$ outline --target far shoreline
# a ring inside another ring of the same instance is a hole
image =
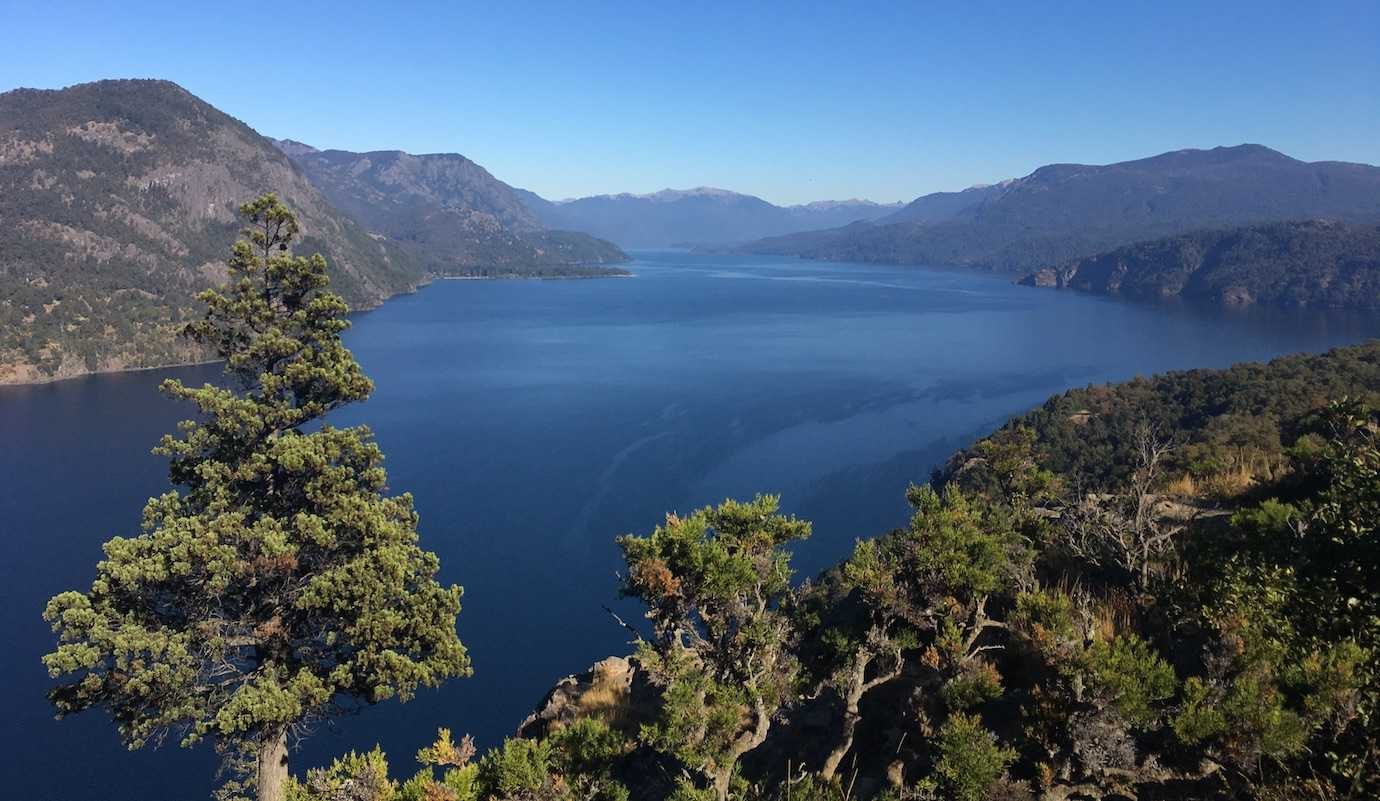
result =
[[[607,273],[559,275],[537,275],[517,273],[496,275],[470,275],[434,276],[434,280],[472,280],[479,281],[502,280],[535,280],[546,281],[583,280],[613,278],[636,278],[636,273],[629,271]]]
[[[462,275],[450,276],[432,275],[408,290],[396,293],[371,306],[350,311],[350,317],[370,312],[398,297],[415,293],[436,280],[464,280],[487,281],[512,280],[541,280],[546,281],[598,279],[605,278],[635,278],[637,273],[629,271],[615,273],[576,275],[534,275],[517,273],[501,275]],[[148,366],[137,366],[82,372],[69,375],[53,376],[26,381],[8,382],[0,381],[0,394],[11,387],[38,387],[97,376],[108,376],[148,372],[158,370],[203,366],[223,362],[219,359],[203,359]]]

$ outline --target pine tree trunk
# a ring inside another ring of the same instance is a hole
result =
[[[869,660],[859,658],[855,661],[850,683],[844,695],[844,703],[845,707],[839,741],[828,756],[820,772],[821,779],[830,780],[834,778],[840,765],[852,746],[857,725],[860,719],[859,707],[864,688],[865,673]]]
[[[729,749],[728,753],[713,776],[713,788],[718,801],[728,801],[732,776],[735,768],[743,755],[762,744],[765,740],[770,724],[770,716],[760,702],[755,703],[753,712],[755,720],[753,728],[741,734]]]
[[[284,801],[288,774],[287,736],[285,730],[273,735],[267,735],[259,746],[256,784],[258,801]]]
[[[713,787],[717,801],[728,801],[733,765],[732,764],[721,769],[715,774]]]
[[[845,711],[842,729],[839,742],[828,756],[819,774],[822,779],[831,780],[837,775],[838,769],[846,755],[851,749],[857,724],[860,719],[857,702],[852,702]]]
[[[870,680],[866,680],[866,673],[878,654],[862,654],[854,662],[849,684],[843,695],[844,711],[839,741],[826,759],[820,773],[821,778],[832,780],[837,774],[838,768],[852,747],[857,727],[861,719],[860,706],[862,697],[876,687],[896,679],[901,675],[902,663],[899,649],[892,656],[894,663],[890,669],[882,672]]]

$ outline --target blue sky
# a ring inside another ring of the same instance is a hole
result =
[[[462,152],[512,184],[554,197],[714,184],[786,203],[855,196],[890,201],[1017,176],[1050,161],[1105,163],[1181,148],[1257,141],[1306,160],[1335,159],[1380,164],[1380,2],[1360,2],[1030,3],[599,3],[315,3],[252,5],[196,2],[123,4],[0,0],[0,87],[56,87],[107,77],[169,78],[263,133],[332,148]]]

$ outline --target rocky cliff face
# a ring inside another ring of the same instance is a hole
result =
[[[191,312],[196,292],[224,277],[223,259],[239,228],[237,205],[272,190],[299,214],[304,234],[298,249],[322,252],[330,263],[334,285],[355,308],[367,308],[396,293],[412,290],[424,275],[414,257],[388,241],[369,235],[359,224],[337,210],[275,146],[247,126],[167,81],[123,80],[84,84],[57,91],[17,90],[0,94],[0,383],[37,381],[98,371],[164,365],[205,356],[175,335]]]

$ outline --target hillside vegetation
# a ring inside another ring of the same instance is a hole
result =
[[[370,236],[359,224],[337,211],[268,140],[174,84],[163,81],[128,80],[84,84],[57,91],[18,90],[0,94],[0,352],[0,383],[31,381],[96,371],[161,365],[205,357],[206,351],[174,335],[187,320],[195,293],[224,279],[223,245],[235,233],[237,205],[270,187],[299,211],[303,235],[297,247],[328,256],[336,287],[354,308],[369,308],[391,295],[413,289],[423,278],[422,268],[405,250]]]
[[[1343,224],[1324,221],[1274,223],[1235,229],[1201,231],[1180,236],[1134,244],[1056,268],[1047,268],[1025,277],[1022,283],[1146,299],[1180,298],[1229,305],[1263,304],[1295,307],[1380,308],[1380,226]]]
[[[959,453],[930,483],[907,491],[914,515],[906,527],[858,543],[852,555],[813,581],[791,585],[789,544],[809,535],[809,522],[782,515],[770,496],[670,516],[648,533],[618,538],[626,562],[620,592],[645,604],[645,621],[624,621],[638,649],[561,682],[514,737],[484,754],[444,729],[411,778],[393,777],[384,753],[351,754],[294,780],[288,796],[295,801],[335,801],[348,788],[367,801],[481,801],[619,799],[826,801],[858,799],[983,801],[1105,799],[1366,799],[1380,792],[1380,673],[1380,439],[1380,343],[1220,370],[1197,370],[1066,392]]]
[[[905,209],[893,218],[838,229],[766,239],[743,246],[743,252],[791,255],[814,259],[914,264],[957,265],[1002,271],[1027,272],[1084,258],[1131,243],[1208,228],[1223,228],[1273,221],[1324,217],[1369,224],[1380,218],[1380,167],[1338,162],[1303,162],[1256,144],[1204,150],[1180,150],[1144,159],[1102,166],[1071,164],[1046,165],[1021,178],[971,192],[972,203],[956,210],[968,193],[936,198],[932,205],[916,201],[916,213],[908,220]]]

